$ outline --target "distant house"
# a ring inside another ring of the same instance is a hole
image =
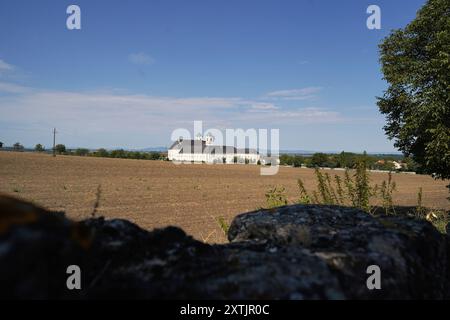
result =
[[[396,161],[391,161],[391,162],[396,170],[398,170],[402,169],[403,165],[402,167],[402,164]]]
[[[242,163],[257,164],[261,159],[261,158],[257,150],[247,148],[243,149],[239,149],[230,146],[214,145],[214,136],[209,135],[204,138],[200,136],[193,140],[189,139],[185,140],[181,138],[174,142],[168,151],[168,159],[172,161],[187,162],[223,163]]]

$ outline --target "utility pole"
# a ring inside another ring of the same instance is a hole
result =
[[[57,131],[56,133],[56,128],[54,128],[53,131],[53,157],[56,157],[56,135]]]

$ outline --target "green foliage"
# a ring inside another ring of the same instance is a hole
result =
[[[325,167],[328,161],[328,157],[326,154],[322,153],[314,153],[312,157],[310,162],[311,166],[316,167]]]
[[[316,153],[310,157],[305,157],[297,155],[292,155],[284,154],[280,155],[280,164],[283,165],[298,167],[304,166],[312,168],[318,167],[339,168],[351,169],[356,168],[357,163],[365,160],[367,169],[372,169],[388,171],[411,171],[421,173],[420,166],[411,158],[413,157],[398,155],[385,155],[381,154],[377,155],[358,154],[349,152],[342,151],[341,153],[337,154]],[[403,164],[402,169],[396,169],[392,161],[396,161]]]
[[[393,31],[380,45],[380,59],[384,76],[389,85],[383,96],[378,98],[378,105],[381,113],[386,115],[387,121],[384,129],[389,138],[395,140],[395,146],[407,155],[411,154],[413,158],[420,166],[424,173],[431,174],[437,178],[450,179],[450,103],[449,99],[450,81],[450,13],[448,0],[428,0],[411,23],[403,29]]]
[[[386,213],[392,212],[394,207],[392,197],[394,191],[396,191],[396,186],[392,179],[392,174],[389,173],[387,181],[383,182],[380,190],[376,184],[373,188],[370,184],[370,178],[365,164],[364,157],[360,157],[352,176],[348,168],[345,172],[344,180],[336,174],[333,179],[328,173],[322,173],[319,169],[315,168],[315,174],[317,182],[317,189],[310,194],[307,191],[302,180],[298,179],[297,183],[300,197],[297,202],[300,204],[307,204],[344,205],[349,205],[360,209],[370,213],[373,210],[370,204],[372,197],[378,197],[380,198]]]
[[[337,160],[337,167],[342,168],[353,168],[355,164],[355,158],[356,154],[342,151],[337,157],[336,162]]]
[[[101,148],[96,152],[97,156],[103,156],[99,154],[101,154],[108,157],[115,158],[132,159],[153,160],[163,160],[164,158],[162,154],[157,152],[146,152],[130,151],[126,151],[122,149],[120,149],[114,150],[108,153],[107,151],[103,149],[101,153],[100,152]]]
[[[41,152],[45,151],[45,149],[42,144],[36,144],[35,149],[36,152]]]
[[[378,170],[391,171],[395,171],[396,169],[394,164],[390,161],[383,161],[385,162],[375,164],[374,167],[374,168]]]
[[[316,167],[315,171],[318,187],[318,192],[321,198],[321,203],[329,205],[334,204],[334,199],[332,196],[332,190],[330,190],[329,185],[327,182],[327,176],[322,174]]]
[[[24,146],[18,142],[16,142],[15,144],[14,142],[13,149],[13,150],[18,151],[22,151],[24,150]]]
[[[447,234],[446,228],[448,223],[450,223],[449,215],[448,212],[446,212],[442,210],[432,210],[427,214],[426,214],[428,217],[433,216],[433,218],[427,220],[432,220],[430,221],[435,227],[435,228],[443,234]]]
[[[66,152],[66,148],[64,144],[57,144],[55,147],[55,151],[59,154],[65,153]]]
[[[89,155],[89,149],[83,148],[79,148],[75,150],[75,155],[80,156],[85,156]]]
[[[419,165],[414,161],[412,157],[408,156],[403,159],[403,163],[405,164],[405,171],[409,171],[413,172],[422,173],[422,171]]]
[[[300,196],[298,202],[300,204],[311,204],[312,202],[312,200],[307,191],[302,180],[298,178],[297,182],[299,190]]]
[[[387,182],[383,181],[380,188],[380,194],[382,202],[382,206],[385,211],[386,215],[392,212],[395,213],[394,210],[392,195],[395,190],[396,192],[396,183],[392,181],[392,174],[393,173],[389,172]]]
[[[163,159],[163,157],[160,153],[156,152],[146,153],[148,159],[151,160],[159,160]]]
[[[220,228],[226,237],[228,234],[229,230],[229,226],[228,224],[222,216],[221,216],[217,218],[217,222]]]
[[[308,194],[301,179],[298,180],[298,184],[300,195],[298,203],[305,204],[313,203],[331,205],[341,205],[350,204],[368,212],[370,211],[370,206],[369,204],[370,198],[374,193],[374,189],[370,187],[368,174],[367,170],[363,170],[365,165],[363,163],[359,165],[352,178],[348,170],[346,170],[344,182],[339,176],[335,175],[334,179],[327,173],[323,173],[316,168],[315,172],[317,183],[317,190],[313,191],[312,197]]]
[[[114,150],[110,152],[110,157],[115,158],[127,158],[126,153],[123,149],[116,149],[118,150]]]
[[[97,150],[94,154],[95,156],[100,157],[108,157],[110,156],[107,150],[103,148],[101,148]]]
[[[294,155],[282,154],[279,159],[280,161],[280,165],[285,165],[297,167],[301,167],[301,166],[305,161],[304,157],[303,157],[299,155]]]
[[[350,202],[353,207],[355,207],[357,206],[357,202],[355,189],[355,185],[348,169],[345,172],[344,184],[345,188],[346,195]]]
[[[335,175],[335,180],[336,190],[337,202],[340,204],[344,204],[345,200],[345,196],[344,191],[342,185],[343,183],[340,177],[341,176]]]
[[[279,187],[275,186],[275,187],[270,188],[268,192],[265,194],[267,206],[269,208],[273,208],[282,206],[287,205],[288,201],[287,200],[286,191],[284,187]]]
[[[363,159],[356,164],[356,171],[354,177],[354,182],[355,190],[356,194],[354,198],[356,201],[355,206],[367,212],[370,212],[370,205],[369,203],[372,192],[371,193],[371,188],[369,184],[369,175],[367,169],[367,162]]]
[[[417,196],[417,205],[416,210],[417,214],[421,215],[423,213],[424,209],[422,203],[423,194],[422,187],[420,187]]]

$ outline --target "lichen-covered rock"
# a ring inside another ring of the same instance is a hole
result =
[[[238,216],[232,223],[229,234],[231,243],[222,245],[207,245],[188,236],[180,229],[173,227],[148,232],[125,220],[88,219],[77,223],[65,218],[63,214],[54,213],[11,198],[0,197],[0,298],[59,298],[80,299],[103,298],[210,299],[274,299],[419,298],[445,298],[447,259],[447,240],[426,222],[394,217],[375,218],[355,209],[321,206],[295,206],[259,211]],[[366,269],[369,264],[380,265],[382,273],[382,290],[368,290]],[[82,273],[82,290],[68,290],[66,286],[67,275],[66,270],[69,265],[79,265]]]
[[[339,279],[346,296],[350,298],[401,298],[405,299],[428,298],[444,298],[446,289],[447,255],[447,245],[445,237],[441,234],[428,222],[405,217],[389,216],[374,217],[358,209],[345,207],[310,205],[297,205],[268,210],[262,210],[237,216],[230,227],[228,236],[230,241],[235,242],[246,241],[271,243],[276,246],[287,247],[303,247],[326,262],[333,272]],[[367,277],[366,270],[369,265],[378,265],[382,273],[382,290],[367,290],[366,281]]]

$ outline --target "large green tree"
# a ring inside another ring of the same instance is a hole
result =
[[[423,172],[430,174],[437,178],[450,179],[450,0],[429,0],[418,12],[416,18],[403,29],[393,31],[380,45],[380,59],[384,76],[389,85],[383,96],[378,98],[378,105],[381,112],[386,115],[387,123],[384,128],[386,133],[390,139],[394,139],[396,147],[407,155],[412,155],[413,159],[420,165]]]

